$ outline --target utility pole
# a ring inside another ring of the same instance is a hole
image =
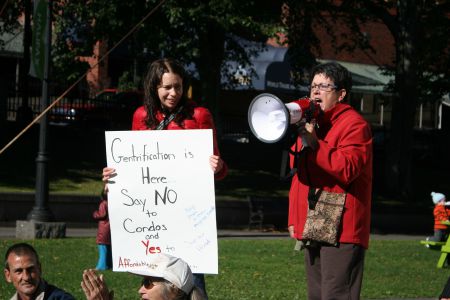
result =
[[[48,121],[47,114],[44,114],[40,120],[39,143],[39,148],[36,160],[36,180],[35,205],[26,218],[33,221],[47,222],[53,220],[53,215],[48,207],[49,191],[48,166],[49,156],[47,151],[48,141],[47,143],[48,131],[47,133]],[[52,14],[52,0],[48,0],[47,5],[47,20],[48,28],[46,31],[46,41],[43,78],[42,87],[41,111],[45,110],[49,104],[48,86],[49,78],[51,48]]]

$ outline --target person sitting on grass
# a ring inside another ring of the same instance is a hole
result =
[[[194,285],[194,278],[189,266],[186,262],[179,258],[165,254],[157,254],[149,263],[148,268],[139,270],[129,271],[134,274],[143,276],[142,284],[138,291],[140,295],[141,299],[164,300],[205,300],[206,298],[200,288]],[[83,271],[81,286],[85,294],[87,300],[112,300],[114,295],[113,291],[109,291],[105,281],[103,275],[98,275],[94,270],[91,269]]]
[[[7,282],[13,284],[16,290],[16,292],[10,300],[40,300],[44,299],[49,300],[74,300],[75,298],[68,293],[46,282],[42,277],[41,264],[37,253],[33,247],[26,243],[17,243],[8,248],[5,257],[5,263],[4,274]]]

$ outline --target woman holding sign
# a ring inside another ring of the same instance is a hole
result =
[[[159,59],[150,64],[144,80],[144,90],[145,94],[144,105],[138,108],[134,113],[132,125],[132,130],[173,130],[196,129],[213,129],[214,154],[210,157],[209,162],[217,180],[223,179],[227,173],[227,166],[220,156],[214,123],[212,116],[208,109],[198,106],[193,102],[188,100],[187,93],[188,79],[184,68],[176,61],[169,59]],[[103,180],[106,184],[115,174],[115,169],[107,167],[103,169]],[[206,293],[204,275],[202,274],[194,274],[195,283],[199,287]]]

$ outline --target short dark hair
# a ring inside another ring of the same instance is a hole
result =
[[[312,83],[314,76],[318,74],[322,74],[331,79],[337,87],[337,89],[346,89],[346,94],[344,100],[349,95],[352,87],[352,77],[350,72],[344,67],[338,63],[334,62],[326,62],[328,63],[323,63],[315,66],[311,71],[310,76],[310,83]]]
[[[8,248],[5,255],[5,268],[9,270],[8,258],[11,253],[13,253],[17,255],[17,256],[21,256],[25,254],[30,254],[30,253],[34,255],[36,259],[36,261],[39,265],[39,259],[38,255],[36,251],[30,244],[24,243],[16,243]]]

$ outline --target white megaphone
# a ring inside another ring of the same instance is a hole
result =
[[[303,98],[286,104],[282,102],[279,98],[274,95],[266,93],[264,93],[255,97],[250,104],[248,112],[248,121],[252,132],[260,141],[267,143],[275,143],[281,140],[286,134],[290,125],[297,123],[308,115],[311,116],[317,116],[319,109],[317,104],[307,98]]]

